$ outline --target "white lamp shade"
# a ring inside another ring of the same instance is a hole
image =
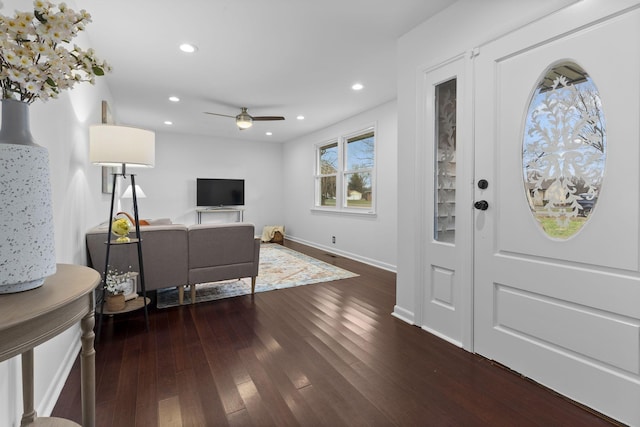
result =
[[[241,112],[240,114],[236,116],[236,124],[240,130],[251,128],[253,119],[252,118],[247,112],[247,109],[243,107]]]
[[[155,132],[131,127],[110,125],[92,125],[90,128],[90,160],[92,163],[106,166],[118,166],[123,165],[137,167],[153,167],[155,163]]]
[[[132,185],[128,185],[123,194],[122,193],[122,198],[132,198],[133,196]],[[139,198],[146,198],[146,195],[139,185],[135,184],[136,192],[136,197]]]
[[[252,119],[250,118],[240,118],[236,120],[236,124],[240,130],[251,128],[250,127],[252,126]]]

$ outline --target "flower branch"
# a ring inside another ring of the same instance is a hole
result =
[[[96,76],[102,76],[111,69],[109,65],[97,57],[93,49],[85,50],[76,45],[70,46],[71,40],[91,22],[91,15],[84,10],[77,13],[62,3],[57,6],[48,1],[35,0],[33,12],[16,12],[13,17],[0,15],[0,87],[3,99],[12,99],[32,104],[37,98],[45,101],[51,98],[56,98],[62,90],[70,89],[78,82],[89,82],[94,85]]]

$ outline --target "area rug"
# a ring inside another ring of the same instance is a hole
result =
[[[354,277],[359,275],[277,244],[263,243],[260,250],[259,274],[257,278],[255,292],[262,292]],[[196,286],[196,302],[209,301],[249,294],[251,293],[251,278],[242,278],[244,279],[200,284]],[[176,288],[170,288],[157,291],[157,308],[166,308],[178,305],[178,292]],[[190,292],[185,288],[184,304],[191,304]]]

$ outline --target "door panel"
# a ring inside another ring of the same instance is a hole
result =
[[[640,116],[640,15],[637,10],[561,34],[539,22],[522,34],[515,32],[482,48],[476,60],[475,178],[485,178],[494,184],[485,190],[476,190],[476,199],[487,199],[490,209],[475,212],[474,291],[474,350],[570,397],[622,421],[640,425],[640,305],[639,252],[640,136],[637,123]],[[549,66],[563,61],[573,61],[585,69],[598,87],[607,124],[607,159],[597,208],[582,229],[566,240],[551,239],[531,214],[523,179],[522,143],[528,105],[537,83]],[[624,50],[613,47],[624,43]]]
[[[588,359],[638,374],[638,348],[640,348],[639,329],[635,319],[617,316],[605,311],[593,308],[587,309],[572,302],[534,293],[516,286],[495,285],[495,328],[503,333],[510,334],[520,339],[532,341],[535,345],[546,346],[555,351]],[[543,312],[544,317],[538,317],[536,322],[528,321]],[[601,344],[606,343],[606,347]]]
[[[464,74],[469,63],[461,56],[421,73],[423,92],[422,122],[424,126],[420,131],[420,139],[423,143],[421,160],[425,194],[423,195],[425,218],[422,253],[424,260],[419,299],[421,308],[418,324],[427,330],[459,346],[471,349],[471,273],[468,267],[472,262],[472,214],[468,202],[472,195],[469,184],[472,166],[469,124],[464,122],[463,105],[471,99],[466,97]]]

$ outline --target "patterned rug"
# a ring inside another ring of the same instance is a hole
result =
[[[263,243],[260,250],[259,274],[257,278],[255,293],[262,292],[354,277],[358,275],[285,247],[277,244]],[[251,278],[244,278],[240,280],[234,280],[202,284],[196,285],[196,302],[201,302],[251,294]],[[170,288],[157,291],[157,308],[166,308],[178,305],[178,292],[176,288]],[[185,288],[184,304],[191,304],[191,299],[189,290]]]

